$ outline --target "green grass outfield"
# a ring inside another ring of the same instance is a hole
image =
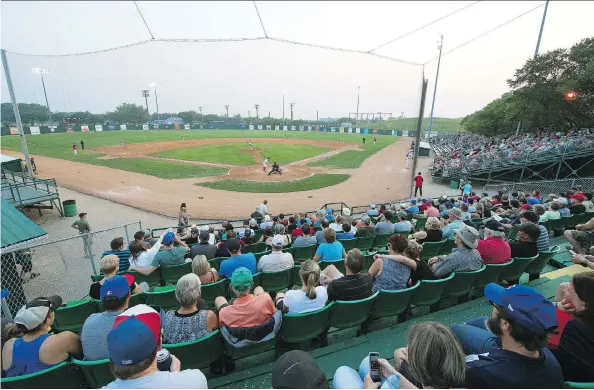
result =
[[[263,162],[264,156],[269,156],[272,162],[276,161],[280,164],[284,164],[304,159],[325,153],[331,151],[332,149],[323,148],[306,145],[295,145],[274,143],[258,142],[254,141],[253,143],[256,149],[261,150],[260,155],[262,160],[256,161],[252,155],[248,153],[239,151],[249,149],[249,146],[245,143],[236,143],[216,145],[210,145],[168,150],[152,154],[153,156],[185,160],[227,164],[240,166],[244,166]]]
[[[366,145],[358,145],[362,150],[350,150],[344,151],[324,159],[308,164],[310,166],[319,166],[338,169],[342,168],[347,169],[352,169],[359,168],[364,161],[366,159],[378,151],[394,142],[395,137],[385,136],[381,137],[377,136],[377,141],[375,147],[373,144],[373,135],[369,136],[366,136]]]
[[[198,185],[214,189],[238,192],[271,193],[280,193],[305,191],[328,187],[344,182],[351,176],[347,174],[315,174],[310,177],[303,179],[280,182],[259,182],[234,179],[221,180],[213,182],[201,183]]]

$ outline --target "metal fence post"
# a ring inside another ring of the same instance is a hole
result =
[[[126,239],[128,245],[130,245],[129,235],[128,230],[128,225],[126,225],[124,226]]]
[[[86,242],[88,251],[88,253],[93,271],[95,275],[98,274],[96,268],[94,261],[94,259],[92,247],[92,243],[93,233],[87,233],[87,235],[83,238],[87,240]]]

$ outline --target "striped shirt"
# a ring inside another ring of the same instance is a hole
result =
[[[101,257],[103,257],[107,255],[114,255],[118,256],[119,260],[119,268],[118,272],[127,271],[130,265],[129,260],[131,254],[130,250],[126,249],[127,250],[117,251],[106,251],[102,253]]]

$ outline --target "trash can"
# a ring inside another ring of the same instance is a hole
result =
[[[457,180],[451,180],[450,184],[450,188],[453,189],[454,189],[458,190],[459,188],[459,181]]]
[[[74,200],[66,200],[62,202],[65,217],[70,217],[77,216],[78,212],[77,213],[77,208],[76,201]]]

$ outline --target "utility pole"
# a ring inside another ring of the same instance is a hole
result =
[[[51,124],[53,124],[52,113],[49,104],[43,75],[45,73],[49,73],[49,71],[45,69],[41,68],[32,68],[33,73],[39,73],[41,77],[42,84],[47,108],[49,113],[49,119]]]
[[[270,120],[271,116],[271,110],[268,110],[268,117]]]
[[[229,105],[225,105],[226,112],[226,116],[228,119],[229,115]]]
[[[26,140],[25,136],[22,122],[14,90],[9,68],[6,57],[6,52],[3,48],[0,53],[8,89],[12,105],[15,118],[19,132],[19,135],[21,142],[22,151],[26,162],[27,168],[27,173],[33,177],[34,175],[32,168]]]
[[[316,122],[319,122],[319,110],[317,110],[316,113]]]
[[[259,104],[255,104],[255,106],[254,106],[256,110],[256,119],[260,118],[259,117],[259,106],[260,106]]]
[[[203,117],[202,110],[202,106],[199,106],[200,116],[200,121],[202,125],[203,123]]]
[[[149,84],[154,87],[155,91],[156,110],[157,114],[157,119],[160,120],[160,117],[158,105],[157,85],[156,83],[155,83]]]
[[[252,117],[251,116],[251,112],[252,111],[248,110],[248,118]]]
[[[293,121],[293,108],[295,104],[296,103],[289,103],[291,112],[291,121]]]
[[[356,110],[355,125],[357,122],[359,110],[360,94],[360,86],[358,86],[357,99],[357,108]]]
[[[426,139],[428,140],[431,132],[432,130],[433,120],[433,116],[435,103],[438,80],[442,52],[443,40],[443,36],[444,35],[440,34],[440,39],[438,42],[439,55],[437,67],[436,76],[434,87],[434,91],[432,101],[429,123],[429,131],[428,131]]]
[[[147,115],[150,122],[150,115],[148,105],[149,90],[142,90],[142,95],[145,99],[145,100]]]
[[[283,120],[283,125],[284,127],[285,119],[285,99],[284,94],[283,92],[282,103]]]

